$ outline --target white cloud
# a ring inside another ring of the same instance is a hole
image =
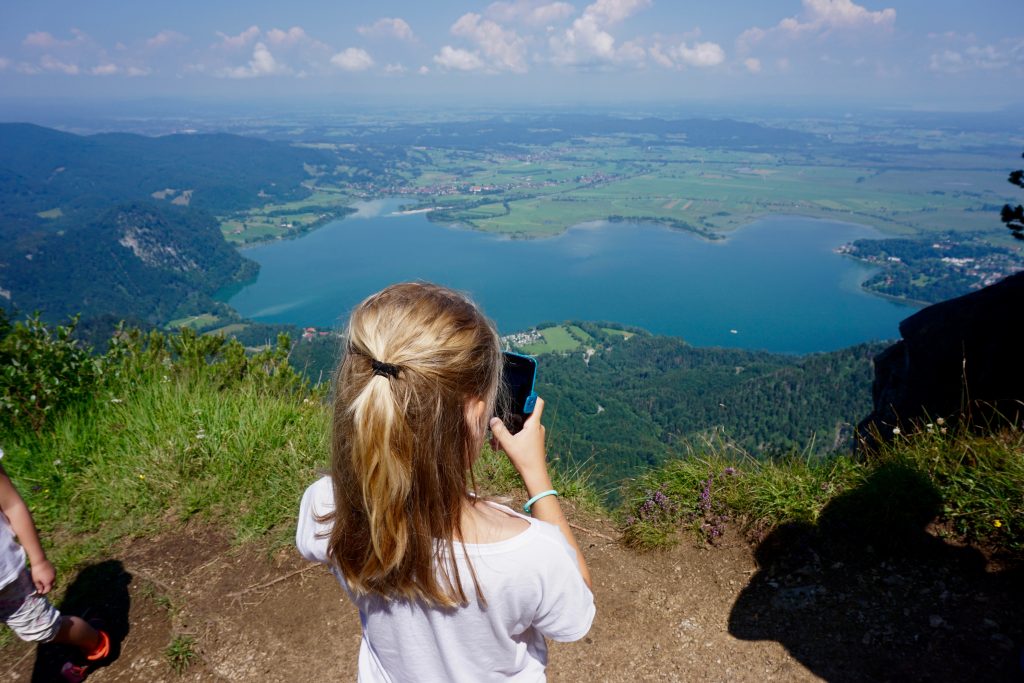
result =
[[[291,73],[291,69],[277,61],[264,43],[260,42],[254,46],[253,53],[248,65],[223,69],[217,74],[223,77],[240,79],[245,78],[253,78],[286,74]]]
[[[481,15],[474,13],[468,13],[461,16],[451,28],[451,34],[461,37],[475,44],[479,50],[487,59],[488,64],[495,69],[523,73],[527,71],[526,58],[526,43],[515,31],[505,29],[495,22],[481,17]]]
[[[649,54],[656,63],[667,68],[671,68],[675,66],[672,60],[663,50],[660,44],[656,44],[649,49]]]
[[[737,39],[737,50],[741,53],[746,53],[759,44],[770,42],[786,45],[797,39],[810,36],[821,37],[836,31],[850,31],[865,30],[888,31],[892,29],[896,18],[896,9],[890,8],[876,11],[872,11],[849,0],[802,0],[803,10],[801,15],[782,19],[776,26],[767,29],[755,27],[746,30]]]
[[[12,64],[11,60],[6,58],[0,57],[0,71],[6,70]]]
[[[35,75],[41,73],[41,69],[34,65],[27,62],[20,62],[14,69],[19,73],[27,75]]]
[[[278,46],[292,46],[298,44],[309,42],[318,42],[313,39],[306,33],[304,29],[298,26],[294,26],[286,31],[280,29],[274,28],[266,32],[266,40],[273,45]]]
[[[89,36],[81,30],[73,27],[70,31],[73,37],[69,40],[61,40],[56,38],[48,32],[41,31],[29,33],[21,43],[27,47],[46,49],[59,48],[66,48],[74,46],[81,45],[90,41]]]
[[[253,25],[236,35],[228,35],[221,32],[216,32],[216,35],[222,39],[218,45],[223,48],[228,49],[240,49],[245,47],[258,38],[260,34],[260,30],[258,26]]]
[[[418,74],[422,75],[426,75],[430,73],[430,68],[425,65],[421,65],[417,71]]]
[[[149,75],[152,71],[147,67],[128,66],[124,73],[131,77],[139,77]]]
[[[162,30],[146,41],[146,46],[151,49],[163,47],[169,45],[187,42],[188,38],[182,34],[172,30]]]
[[[582,15],[574,21],[570,27],[558,35],[552,36],[550,43],[555,63],[566,65],[615,62],[636,59],[636,50],[631,48],[621,52],[615,46],[615,38],[606,30],[627,18],[638,11],[650,5],[651,0],[598,0],[585,8]]]
[[[99,65],[93,67],[89,70],[92,75],[103,76],[115,75],[120,72],[121,69],[116,64],[110,63],[107,63]]]
[[[71,63],[64,62],[55,58],[50,55],[44,55],[40,60],[39,64],[42,69],[48,71],[60,72],[69,75],[76,75],[80,73],[78,65]]]
[[[1024,41],[1016,45],[972,45],[960,50],[945,49],[930,56],[929,67],[932,71],[953,74],[978,70],[995,70],[1002,69],[1012,66],[1024,66]]]
[[[517,0],[513,2],[501,1],[493,3],[487,7],[486,12],[487,16],[498,21],[509,23],[520,23],[531,26],[543,26],[562,21],[573,15],[576,10],[572,5],[566,2],[545,2],[541,0]]]
[[[695,43],[691,46],[684,41],[677,45],[664,48],[658,43],[649,50],[649,54],[656,63],[667,68],[679,68],[690,66],[704,68],[717,66],[723,63],[726,57],[724,50],[716,43],[708,41]]]
[[[408,41],[412,41],[415,37],[410,25],[403,19],[395,17],[386,17],[378,20],[371,25],[358,27],[357,30],[361,35],[378,38],[382,37]]]
[[[25,46],[32,47],[47,48],[56,45],[58,41],[48,32],[41,31],[31,33],[26,36],[22,43]]]
[[[302,41],[307,38],[307,35],[301,27],[295,26],[285,31],[277,28],[273,28],[266,32],[266,38],[268,42],[274,45],[291,45]]]
[[[384,66],[384,72],[390,74],[405,74],[408,70],[405,66],[399,63],[389,63]]]
[[[345,71],[352,72],[363,71],[373,66],[374,62],[370,54],[363,49],[350,47],[334,55],[329,62]]]
[[[751,73],[760,73],[762,69],[762,65],[760,59],[750,57],[743,60],[744,67]]]
[[[487,67],[483,60],[475,53],[462,49],[454,48],[445,44],[438,55],[433,56],[433,61],[443,68],[451,70],[470,71],[482,70]]]
[[[696,43],[691,47],[684,42],[678,45],[673,52],[676,59],[685,64],[697,67],[708,67],[720,65],[725,59],[725,52],[718,44],[711,42],[704,42]]]
[[[1019,73],[1024,74],[1024,37],[1004,39],[996,43],[985,44],[979,43],[977,35],[970,33],[962,35],[952,32],[941,34],[930,34],[929,38],[946,44],[943,48],[931,53],[928,64],[930,70],[937,73],[955,74],[973,71],[991,71],[1012,68],[1016,68]]]
[[[804,7],[810,17],[810,23],[823,25],[835,28],[842,27],[880,26],[891,27],[895,21],[896,9],[889,8],[878,11],[871,11],[848,0],[803,0]]]

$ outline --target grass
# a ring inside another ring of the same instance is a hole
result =
[[[101,553],[121,538],[149,534],[162,527],[178,525],[192,518],[226,524],[240,541],[271,534],[277,543],[288,537],[301,493],[326,461],[327,415],[317,395],[304,397],[269,389],[253,379],[225,389],[211,373],[176,372],[170,368],[167,375],[157,375],[122,393],[103,396],[92,405],[64,414],[42,435],[24,435],[5,444],[5,465],[30,507],[47,543],[57,545],[47,552],[63,571]]]
[[[964,541],[1015,554],[1024,553],[1024,433],[1013,427],[980,435],[968,429],[949,430],[935,423],[911,435],[899,434],[865,460],[842,456],[824,459],[796,454],[778,459],[756,460],[731,443],[713,439],[690,445],[683,455],[633,481],[620,512],[627,544],[640,549],[652,549],[676,544],[688,530],[712,543],[730,526],[755,536],[786,523],[820,525],[824,514],[831,524],[865,527],[877,544],[885,544],[888,532],[902,525],[922,533],[924,525],[934,518]]]
[[[269,204],[221,218],[221,230],[226,240],[236,244],[244,244],[295,235],[316,227],[332,219],[339,213],[346,209],[353,200],[348,195],[314,188],[313,193],[307,198],[290,202]]]
[[[981,203],[1004,204],[1003,176],[973,169],[990,166],[995,160],[966,152],[947,152],[925,161],[895,153],[873,165],[851,166],[848,159],[832,158],[822,151],[797,156],[716,149],[657,146],[644,150],[626,135],[578,140],[574,147],[539,147],[532,151],[545,158],[528,163],[501,153],[473,153],[431,150],[432,163],[410,182],[421,187],[443,187],[446,193],[463,191],[468,185],[494,185],[503,189],[479,207],[480,195],[451,193],[437,202],[448,207],[445,217],[488,231],[526,238],[551,236],[579,223],[604,219],[611,215],[681,220],[703,230],[731,231],[767,214],[793,214],[855,222],[875,227],[889,234],[912,234],[936,230],[991,231],[991,215],[976,210]],[[598,173],[608,176],[597,183],[577,179]]]
[[[176,330],[182,327],[190,327],[194,329],[199,329],[207,327],[218,322],[219,317],[213,314],[207,313],[200,314],[171,320],[166,327],[169,330]]]
[[[532,355],[537,355],[545,353],[571,352],[579,349],[582,343],[564,324],[537,330],[543,336],[543,341],[522,346],[522,352]]]
[[[577,351],[587,345],[592,345],[594,341],[593,337],[577,325],[563,324],[542,328],[538,330],[542,337],[542,341],[518,346],[519,350],[530,355],[538,355],[546,353],[564,353]],[[621,334],[627,339],[633,334],[620,330],[612,330],[615,334]]]
[[[164,655],[169,665],[176,675],[182,675],[189,667],[198,656],[195,646],[195,640],[192,635],[178,634],[171,641],[164,651]]]

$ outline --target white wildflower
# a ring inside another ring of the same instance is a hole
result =
[[[123,403],[123,400],[119,398],[112,398],[111,397],[110,402],[114,404],[119,404]]]
[[[901,431],[899,427],[894,427],[892,430],[893,435],[897,436],[901,434]]]
[[[936,419],[936,424],[940,425],[940,426],[945,424],[945,422],[944,418],[940,417]]]

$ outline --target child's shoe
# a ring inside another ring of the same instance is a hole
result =
[[[63,666],[61,670],[61,675],[64,681],[71,683],[82,683],[88,674],[88,665],[77,665],[68,660]]]

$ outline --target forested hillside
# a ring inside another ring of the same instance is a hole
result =
[[[80,313],[87,318],[112,313],[118,316],[164,323],[173,316],[210,309],[209,295],[234,278],[255,276],[255,269],[224,242],[213,214],[306,196],[307,169],[328,164],[331,158],[323,151],[231,135],[177,135],[155,138],[123,134],[107,134],[84,137],[27,124],[0,124],[0,243],[0,305],[24,311],[39,310],[49,320]]]
[[[626,339],[603,331],[600,326],[577,323],[601,343],[594,353],[544,354],[540,359],[538,392],[547,399],[552,453],[595,465],[597,480],[609,485],[682,451],[683,441],[711,435],[723,436],[757,457],[799,449],[822,454],[850,447],[853,425],[871,410],[872,358],[885,344],[864,344],[838,351],[798,357],[733,349],[692,347],[679,338],[639,335]]]
[[[40,311],[49,316],[77,313],[89,320],[109,313],[119,318],[141,319],[152,325],[195,310],[208,310],[217,306],[210,297],[216,290],[239,278],[255,276],[256,264],[245,259],[224,241],[216,219],[205,211],[156,204],[152,201],[128,203],[100,213],[79,228],[58,233],[46,232],[36,235],[30,244],[22,244],[21,254],[4,262],[0,280],[11,293],[13,304],[25,311]]]

